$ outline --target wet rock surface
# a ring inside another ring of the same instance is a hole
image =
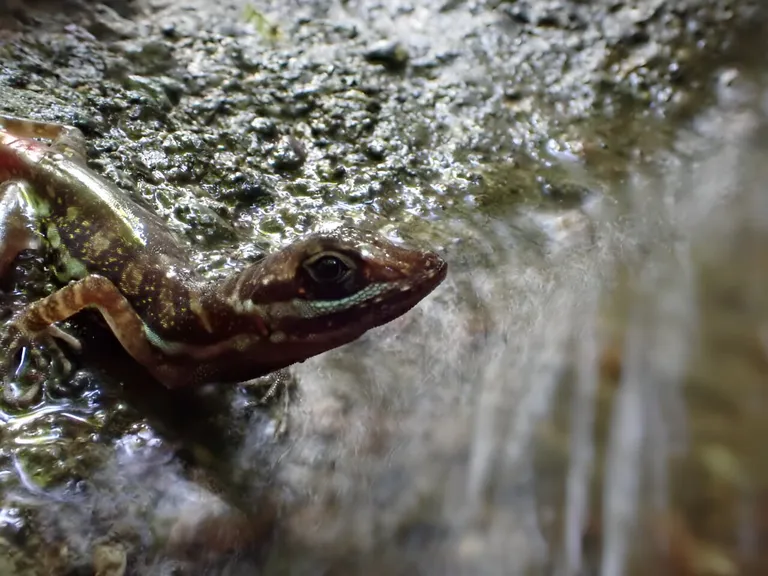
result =
[[[750,38],[763,20],[752,3],[720,0],[614,2],[520,1],[261,2],[185,0],[22,2],[0,1],[0,112],[75,125],[87,136],[89,165],[164,218],[190,245],[199,268],[214,278],[307,231],[347,221],[430,244],[450,255],[453,279],[440,296],[371,338],[298,368],[298,385],[272,407],[261,406],[254,390],[235,388],[176,397],[154,387],[129,360],[104,360],[121,352],[100,342],[107,333],[89,316],[77,323],[91,349],[72,384],[53,391],[29,413],[4,413],[0,441],[0,552],[2,574],[64,574],[91,569],[100,574],[241,574],[260,566],[267,573],[449,573],[459,565],[490,569],[504,562],[488,552],[493,535],[510,534],[516,565],[548,565],[517,540],[519,516],[491,515],[486,533],[444,502],[463,483],[474,438],[465,420],[451,428],[452,412],[482,401],[478,382],[490,377],[482,362],[501,321],[467,278],[475,269],[498,266],[493,254],[514,252],[510,293],[544,295],[570,268],[537,277],[528,267],[544,254],[569,262],[569,250],[597,242],[589,206],[596,196],[626,202],[617,185],[627,180],[631,163],[671,144],[680,125],[721,96],[737,67],[750,60]],[[52,288],[34,257],[20,262],[14,290],[2,302],[13,308]],[[489,235],[505,217],[520,233]],[[451,362],[474,349],[484,352],[463,366]],[[189,554],[207,541],[211,553]],[[450,339],[461,330],[467,340]]]

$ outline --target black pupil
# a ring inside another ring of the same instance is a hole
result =
[[[326,282],[331,282],[339,279],[346,273],[347,269],[346,265],[338,258],[331,256],[327,256],[317,260],[312,266],[313,275],[317,281]]]

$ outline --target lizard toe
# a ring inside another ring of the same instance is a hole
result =
[[[35,371],[27,375],[26,382],[22,383],[17,380],[4,380],[2,396],[4,402],[11,407],[24,409],[34,405],[40,398],[43,386],[43,382],[42,375]]]
[[[57,343],[57,339],[69,342],[71,338],[79,345],[75,339],[60,329],[42,331],[31,336],[11,322],[0,340],[0,348],[6,352],[0,367],[3,387],[2,397],[5,403],[16,408],[26,408],[37,402],[40,397],[46,382],[67,378],[73,371],[73,366]]]

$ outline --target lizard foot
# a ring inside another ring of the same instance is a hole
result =
[[[256,378],[240,383],[241,388],[248,393],[252,391],[259,391],[266,390],[257,401],[257,405],[266,405],[271,403],[276,398],[290,391],[290,389],[295,383],[290,372],[284,368],[268,375]]]
[[[11,321],[0,341],[0,349],[6,353],[0,367],[3,383],[3,399],[8,405],[18,408],[27,408],[38,400],[44,385],[49,381],[57,381],[70,375],[73,369],[72,365],[56,341],[60,339],[76,350],[80,350],[80,343],[74,336],[55,326],[51,326],[39,332],[31,334],[27,332],[17,324]]]

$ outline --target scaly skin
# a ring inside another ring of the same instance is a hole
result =
[[[7,399],[17,404],[32,401],[30,392],[14,398],[9,384],[18,352],[29,344],[51,349],[54,336],[78,347],[77,341],[54,326],[85,308],[98,309],[126,351],[166,387],[175,388],[214,382],[236,382],[259,377],[355,340],[366,331],[401,316],[429,294],[446,277],[446,263],[435,253],[398,247],[376,234],[345,227],[331,233],[310,235],[217,283],[207,282],[193,270],[189,256],[157,216],[134,203],[114,185],[87,168],[82,134],[75,128],[0,116],[0,275],[4,274],[18,253],[42,237],[55,254],[54,268],[59,281],[70,283],[49,296],[27,306],[11,319],[0,345],[6,355],[0,367]],[[32,138],[53,141],[49,147]],[[33,223],[25,215],[33,212]]]

